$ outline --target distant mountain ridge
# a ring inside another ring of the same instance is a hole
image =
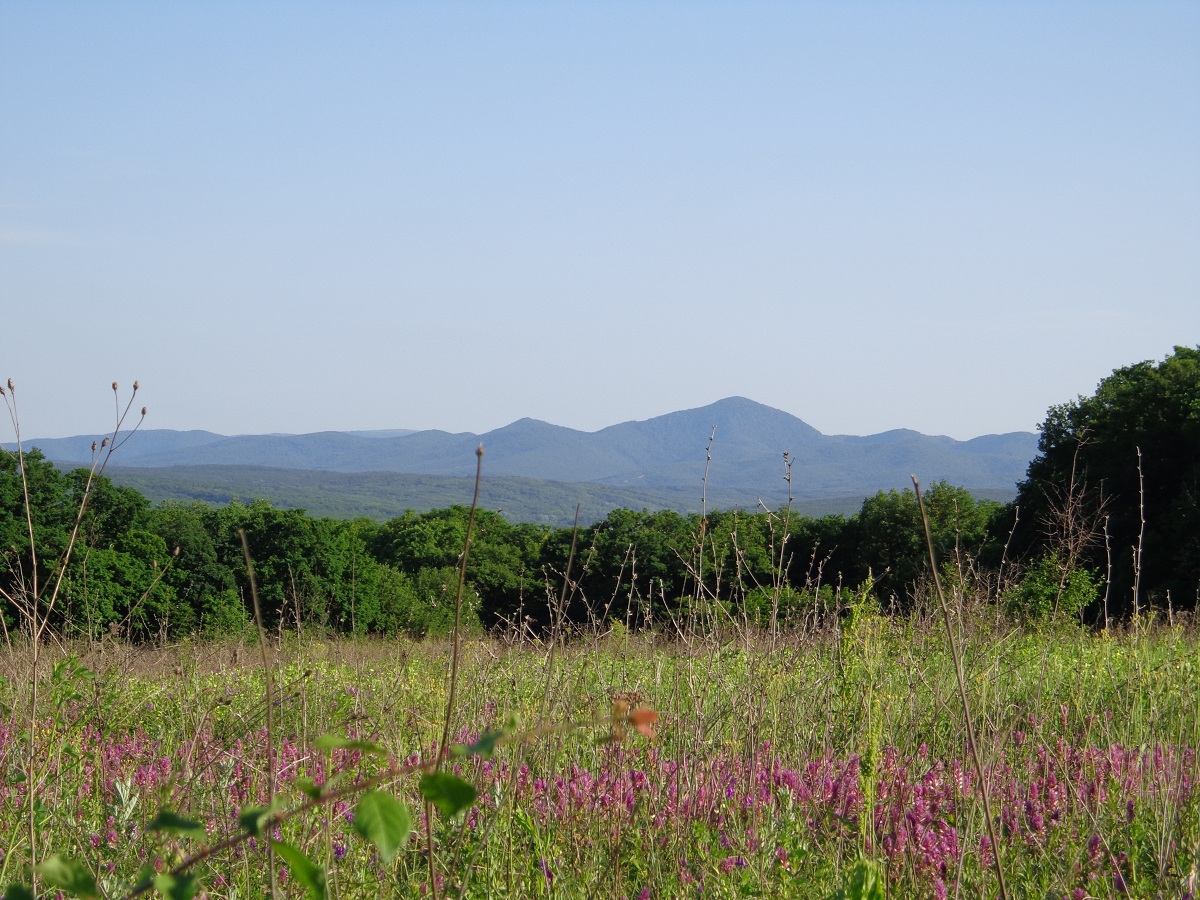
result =
[[[825,435],[793,415],[738,396],[706,406],[585,432],[526,418],[481,435],[433,430],[225,436],[203,431],[145,430],[133,434],[113,459],[132,479],[135,469],[153,469],[159,482],[173,469],[188,468],[194,479],[199,467],[247,467],[331,473],[383,473],[460,478],[474,474],[476,446],[485,445],[484,476],[596,485],[647,493],[654,508],[683,491],[699,496],[709,438],[715,432],[708,469],[708,488],[732,504],[780,506],[789,499],[783,453],[790,459],[792,496],[798,500],[863,497],[884,489],[909,487],[914,473],[926,484],[941,480],[990,496],[1012,496],[1037,450],[1037,435],[1029,431],[990,435],[962,441],[902,429],[868,436]],[[27,441],[56,462],[69,465],[89,458],[93,436]]]

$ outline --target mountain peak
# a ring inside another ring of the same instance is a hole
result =
[[[792,495],[797,499],[867,496],[878,490],[908,485],[910,473],[918,473],[926,484],[942,479],[969,489],[1011,494],[1037,450],[1033,433],[985,437],[967,443],[901,429],[869,437],[827,436],[789,413],[741,396],[729,396],[704,406],[584,432],[527,417],[482,435],[427,430],[384,438],[385,431],[372,439],[351,433],[228,437],[202,432],[148,431],[136,435],[118,456],[121,467],[155,467],[161,475],[173,467],[253,467],[332,472],[387,472],[418,476],[468,477],[475,471],[475,450],[482,439],[487,449],[486,478],[515,477],[644,491],[647,505],[662,503],[655,491],[673,491],[675,497],[697,497],[701,480],[729,505],[783,504]],[[77,438],[37,442],[51,459],[78,464],[91,440]]]

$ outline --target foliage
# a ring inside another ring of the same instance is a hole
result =
[[[28,522],[22,483],[22,466],[16,455],[0,451],[0,587],[10,596],[34,591],[34,586],[48,584],[57,561],[67,546],[74,515],[70,502],[68,480],[39,451],[33,450],[23,455],[24,476],[29,492]],[[35,564],[31,555],[30,522],[37,559]]]
[[[1101,381],[1093,395],[1051,407],[1040,427],[1039,456],[1032,462],[1015,502],[1020,511],[1019,547],[1035,555],[1082,531],[1078,564],[1102,573],[1111,567],[1111,612],[1126,613],[1132,608],[1134,584],[1140,574],[1140,601],[1166,607],[1168,591],[1176,605],[1194,604],[1200,577],[1200,348],[1178,346],[1161,362],[1146,361],[1120,368]]]
[[[479,595],[481,613],[490,622],[513,615],[520,606],[523,593],[529,585],[539,585],[539,555],[546,531],[534,525],[512,526],[498,513],[478,509],[475,532],[469,557],[467,576],[473,591]],[[409,512],[380,526],[371,536],[370,547],[376,559],[401,571],[414,574],[421,580],[421,573],[455,568],[462,550],[470,510],[463,506],[452,507],[420,514]],[[418,593],[428,602],[436,602],[435,595],[422,588]]]
[[[849,542],[853,548],[853,562],[848,573],[850,584],[859,584],[871,577],[882,596],[890,596],[901,608],[906,608],[909,600],[908,592],[928,570],[928,557],[923,526],[915,493],[911,488],[900,491],[880,492],[864,501],[861,511],[848,523]],[[936,556],[941,560],[955,560],[964,564],[978,556],[992,537],[992,524],[1001,507],[993,501],[977,500],[966,490],[941,481],[926,488],[923,494]]]
[[[1059,553],[1052,552],[1045,555],[1025,573],[1018,584],[1010,590],[1006,596],[1009,611],[1017,617],[1026,620],[1045,620],[1055,617],[1076,618],[1099,598],[1100,579],[1088,570],[1070,566]]]
[[[177,554],[173,564],[164,577],[165,584],[174,590],[176,598],[171,625],[173,633],[195,629],[213,635],[239,633],[247,623],[246,612],[236,591],[234,573],[219,561],[213,535],[206,525],[209,509],[205,504],[164,503],[153,510],[148,517],[147,527]]]

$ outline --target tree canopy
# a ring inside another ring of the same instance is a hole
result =
[[[1101,381],[1093,395],[1052,407],[1040,427],[1039,455],[1032,461],[1016,501],[1020,522],[1016,544],[1028,553],[1037,553],[1055,544],[1074,554],[1079,565],[1111,575],[1108,589],[1110,614],[1122,615],[1132,611],[1136,586],[1138,604],[1195,606],[1200,580],[1200,348],[1178,346],[1161,362],[1146,361],[1120,368]]]

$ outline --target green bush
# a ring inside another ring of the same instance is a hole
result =
[[[1010,612],[1020,618],[1031,621],[1043,621],[1056,617],[1065,618],[1079,616],[1083,610],[1098,599],[1102,578],[1086,569],[1071,566],[1055,551],[1041,557],[1025,574],[1017,586],[1008,592],[1006,600]]]

